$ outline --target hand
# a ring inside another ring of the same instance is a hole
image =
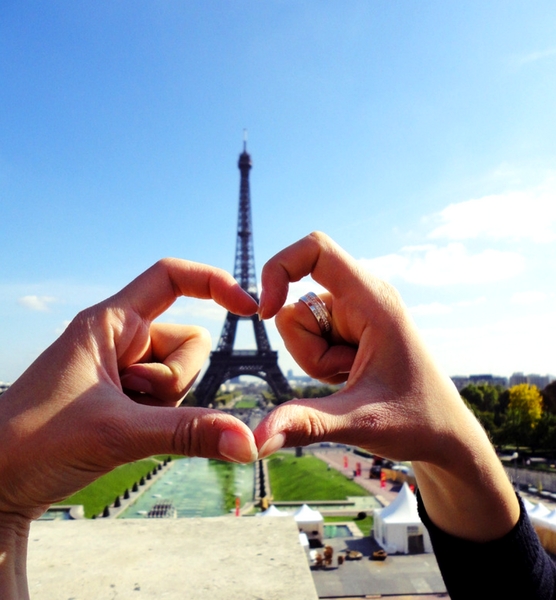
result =
[[[10,515],[31,519],[38,517],[50,504],[61,500],[121,464],[156,454],[180,454],[248,462],[257,458],[252,433],[244,424],[229,415],[203,408],[174,408],[192,384],[210,350],[208,334],[202,328],[151,323],[181,295],[213,299],[230,311],[246,316],[258,310],[255,301],[225,272],[205,265],[174,259],[166,259],[157,263],[116,295],[78,315],[62,335],[0,398],[0,521]]]
[[[279,253],[264,265],[262,276],[263,287],[259,313],[263,319],[276,315],[276,324],[288,350],[303,369],[311,376],[328,383],[347,382],[342,390],[326,398],[292,401],[277,408],[256,430],[256,439],[264,454],[275,435],[280,437],[271,444],[283,442],[289,446],[304,445],[325,440],[354,444],[380,455],[399,460],[442,460],[446,435],[454,424],[453,410],[458,414],[466,410],[450,380],[439,371],[426,350],[398,294],[391,286],[363,271],[354,260],[324,234],[313,233]],[[329,292],[320,295],[331,315],[332,329],[330,342],[322,336],[316,319],[303,301],[284,307],[289,282],[297,281],[309,274]]]
[[[375,454],[393,459],[412,460],[423,499],[432,520],[446,532],[478,541],[494,539],[509,531],[517,521],[519,509],[514,493],[484,431],[465,405],[449,378],[443,374],[429,354],[397,292],[390,286],[362,270],[355,261],[323,233],[313,233],[274,256],[263,268],[259,315],[263,318],[276,317],[276,324],[287,348],[302,368],[312,377],[331,383],[347,382],[341,390],[326,398],[290,401],[278,407],[260,423],[255,432],[260,458],[265,457],[283,446],[301,446],[326,440],[359,446]],[[320,295],[331,315],[332,329],[329,339],[325,339],[313,314],[302,301],[283,308],[289,284],[309,274],[329,292]]]

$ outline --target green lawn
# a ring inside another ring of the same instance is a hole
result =
[[[235,408],[240,409],[249,409],[256,408],[258,404],[258,403],[257,399],[253,398],[245,398],[235,403]]]
[[[348,521],[354,521],[357,526],[361,532],[364,536],[368,536],[373,524],[373,517],[372,515],[360,520],[355,517],[349,517],[343,516],[333,517],[325,516],[324,519],[325,524],[344,523]]]
[[[117,496],[122,496],[126,489],[131,489],[134,483],[139,481],[141,477],[145,476],[155,468],[160,462],[154,458],[149,458],[120,466],[105,475],[59,504],[71,504],[84,506],[85,517],[90,518],[102,512],[106,506],[112,504]]]
[[[334,469],[329,469],[326,463],[310,455],[297,458],[292,454],[280,453],[274,455],[268,459],[268,463],[271,492],[275,501],[295,501],[344,500],[349,496],[365,496],[370,495],[367,491]]]

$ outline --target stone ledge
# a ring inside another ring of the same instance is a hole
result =
[[[241,600],[248,598],[263,598],[267,600],[317,600],[317,595],[304,550],[300,547],[296,523],[291,518],[270,518],[264,519],[218,517],[201,519],[158,519],[33,522],[30,535],[28,569],[31,598],[46,600],[70,599],[75,600],[133,599]]]

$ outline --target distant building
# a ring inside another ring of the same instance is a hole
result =
[[[530,374],[526,375],[522,372],[516,372],[509,378],[498,376],[494,376],[490,374],[481,374],[465,376],[454,376],[451,378],[454,384],[459,391],[471,384],[476,385],[486,385],[501,386],[505,388],[521,384],[527,384],[534,385],[540,390],[544,389],[549,383],[555,379],[552,375],[546,375]]]
[[[527,377],[527,381],[530,385],[534,385],[540,390],[544,389],[552,380],[550,376],[548,375],[528,374]]]
[[[507,387],[508,385],[508,380],[506,377],[498,376],[494,376],[491,374],[477,374],[479,375],[459,376],[455,376],[451,378],[458,391],[460,391],[468,385],[472,384],[475,385],[487,385]]]
[[[307,375],[292,375],[292,379],[288,378],[289,383],[293,386],[300,387],[311,385],[323,385],[321,381],[314,379]]]
[[[511,375],[510,380],[510,387],[521,384],[526,384],[528,383],[527,376],[522,372],[515,372]]]
[[[470,382],[476,385],[485,384],[494,385],[500,385],[507,388],[508,383],[508,379],[504,377],[498,376],[494,376],[490,374],[482,374],[478,375],[469,375]]]

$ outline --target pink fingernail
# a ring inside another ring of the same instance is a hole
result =
[[[283,447],[286,439],[284,433],[278,433],[273,436],[266,441],[263,445],[259,451],[258,458],[261,459],[265,458]]]
[[[246,436],[246,435],[234,430],[224,430],[220,437],[218,448],[219,453],[230,461],[241,463],[250,463],[257,460],[257,450],[254,441]]]

